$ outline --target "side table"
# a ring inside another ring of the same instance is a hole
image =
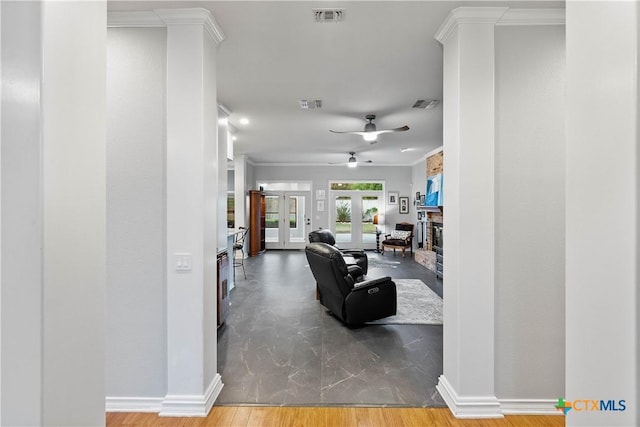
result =
[[[382,233],[380,230],[376,229],[376,253],[380,253],[380,236]]]

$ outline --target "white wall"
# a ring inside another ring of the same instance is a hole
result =
[[[496,395],[499,399],[554,399],[564,393],[564,179],[564,109],[565,77],[564,26],[540,26],[500,26],[496,27],[496,251],[496,333],[495,337]]]
[[[317,212],[315,202],[315,190],[324,189],[328,198],[328,182],[336,180],[355,181],[362,180],[385,181],[385,191],[398,191],[400,196],[409,196],[411,203],[416,193],[412,193],[412,167],[391,166],[387,167],[377,166],[365,166],[352,169],[342,166],[275,166],[257,165],[253,168],[254,174],[253,179],[247,183],[254,188],[256,181],[312,181],[313,195],[312,194],[313,206],[312,229],[329,228],[328,209],[325,205],[325,212]],[[415,217],[415,207],[410,203],[410,215],[398,214],[398,205],[385,205],[385,231],[392,230],[397,222],[408,221],[413,221]]]
[[[572,410],[567,414],[567,426],[636,426],[640,424],[638,371],[639,355],[638,351],[639,227],[639,109],[639,2],[567,2],[567,125],[566,269],[566,400],[582,399],[627,400],[626,411],[609,411],[587,412]]]
[[[0,63],[2,67],[2,124],[1,128],[2,216],[2,251],[1,302],[1,379],[0,388],[2,392],[0,425],[41,425],[42,410],[41,393],[42,353],[42,270],[41,153],[40,136],[41,128],[40,105],[41,51],[40,4],[36,2],[2,2],[2,57]]]
[[[109,398],[135,396],[164,397],[166,390],[166,351],[165,205],[166,99],[166,28],[109,28],[108,33],[107,70],[107,118],[107,269],[106,394]]]
[[[106,247],[105,227],[106,221],[106,155],[106,1],[87,2],[42,2],[42,40],[43,54],[42,103],[43,261],[43,421],[43,425],[88,426],[105,425],[104,406]]]

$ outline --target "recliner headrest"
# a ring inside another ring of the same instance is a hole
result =
[[[342,253],[337,249],[333,246],[323,242],[312,242],[307,245],[305,249],[307,251],[328,258],[342,258]]]
[[[335,245],[336,241],[335,242],[335,237],[332,231],[328,229],[321,229],[317,230],[314,230],[309,233],[309,242],[321,242],[326,243],[330,245]]]

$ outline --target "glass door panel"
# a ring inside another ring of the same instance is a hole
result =
[[[382,205],[380,196],[362,196],[361,199],[362,212],[361,227],[361,242],[364,244],[375,244],[376,240],[377,218],[378,213],[380,210]]]
[[[334,223],[336,239],[336,244],[345,243],[352,243],[352,196],[344,196],[340,195],[335,197],[335,223]]]
[[[265,202],[266,206],[265,213],[265,242],[267,243],[276,244],[280,242],[280,235],[279,231],[280,227],[280,195],[265,195]]]
[[[273,192],[265,196],[266,206],[265,212],[266,220],[266,245],[267,249],[304,249],[307,242],[308,226],[310,226],[311,217],[307,215],[310,211],[310,192]]]
[[[288,237],[289,235],[288,243],[306,243],[306,237],[305,221],[306,217],[305,210],[305,196],[297,195],[287,195],[288,203],[288,215],[289,220],[288,222],[289,230]]]

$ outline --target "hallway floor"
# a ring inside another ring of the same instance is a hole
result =
[[[236,285],[231,294],[231,308],[226,324],[218,332],[218,363],[224,386],[215,404],[222,405],[252,404],[269,405],[365,405],[427,407],[441,407],[446,405],[434,387],[442,370],[442,325],[375,325],[349,329],[328,313],[315,298],[315,283],[303,251],[268,251],[264,254],[244,260],[248,279],[243,278],[242,267],[236,268]],[[369,277],[390,276],[397,279],[404,278],[420,279],[442,296],[442,283],[427,269],[413,261],[408,254],[406,259],[391,252],[384,255],[368,252],[370,260]]]

